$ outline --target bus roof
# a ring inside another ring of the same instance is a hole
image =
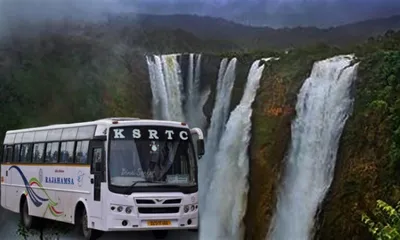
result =
[[[167,126],[185,128],[189,126],[185,123],[174,121],[157,120],[122,117],[111,117],[93,121],[64,124],[57,124],[32,128],[12,130],[7,131],[4,141],[4,144],[20,143],[25,142],[40,142],[50,138],[55,141],[63,140],[82,139],[87,139],[95,137],[106,136],[107,132],[106,130],[111,126],[118,124],[119,126],[140,125],[150,125]],[[69,131],[61,131],[64,129],[69,129]],[[38,133],[46,133],[41,135]]]

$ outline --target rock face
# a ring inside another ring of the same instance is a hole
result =
[[[395,205],[399,199],[399,183],[397,159],[394,154],[398,148],[396,144],[396,131],[399,111],[398,98],[398,91],[400,76],[400,51],[380,51],[363,58],[360,64],[359,78],[354,90],[355,98],[354,115],[349,119],[342,138],[338,158],[338,163],[335,175],[335,180],[320,216],[320,227],[317,239],[350,239],[357,240],[372,239],[365,226],[361,225],[361,212],[370,212],[374,207],[377,199],[381,199]]]
[[[335,175],[331,188],[322,205],[318,217],[315,239],[352,239],[357,240],[372,239],[366,228],[361,222],[361,213],[368,212],[373,209],[377,199],[381,199],[391,204],[395,204],[400,197],[398,172],[399,166],[397,154],[399,147],[396,129],[399,125],[399,107],[398,94],[400,74],[400,51],[391,51],[375,50],[358,55],[361,61],[359,68],[358,78],[353,90],[355,97],[355,102],[353,114],[348,120],[343,132],[338,153]],[[284,157],[290,138],[290,124],[295,114],[293,110],[297,92],[303,81],[308,75],[314,61],[340,54],[340,51],[327,49],[325,51],[303,54],[290,54],[271,64],[265,69],[261,87],[255,105],[253,136],[251,148],[251,173],[250,180],[251,184],[247,214],[245,223],[247,228],[246,239],[257,240],[264,240],[267,233],[273,211],[275,211],[276,195],[280,172],[284,169]]]
[[[291,122],[295,115],[295,106],[297,98],[297,94],[304,81],[309,75],[314,62],[320,60],[339,54],[340,52],[335,49],[329,48],[325,48],[315,52],[301,53],[291,53],[284,55],[277,61],[271,61],[265,69],[259,92],[254,107],[252,143],[250,153],[251,158],[250,163],[250,191],[246,217],[245,222],[247,231],[246,234],[246,239],[257,240],[265,240],[272,215],[276,207],[276,194],[277,188],[280,182],[280,174],[284,167],[285,155],[290,143],[291,133]]]
[[[272,214],[275,209],[276,200],[275,198],[279,180],[280,172],[282,171],[283,161],[290,139],[291,129],[291,121],[295,114],[294,109],[296,101],[296,95],[303,82],[311,69],[313,61],[299,58],[295,59],[291,56],[284,56],[277,61],[271,61],[265,69],[259,93],[254,108],[252,144],[250,154],[251,158],[250,163],[250,190],[247,215],[245,223],[247,228],[247,232],[246,239],[265,239]],[[291,64],[296,67],[291,68]]]

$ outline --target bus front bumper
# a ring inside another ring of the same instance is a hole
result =
[[[178,216],[174,214],[170,216],[145,216],[141,217],[127,216],[110,216],[107,220],[107,231],[135,231],[158,230],[173,230],[198,229],[198,214],[189,214],[182,216]]]

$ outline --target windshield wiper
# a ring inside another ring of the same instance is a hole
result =
[[[152,183],[152,181],[145,181],[141,180],[139,181],[135,181],[128,187],[130,188],[134,187],[137,183]]]
[[[177,188],[182,187],[182,185],[177,184],[173,184],[162,181],[151,181],[142,180],[138,181],[135,181],[128,187],[127,188],[126,194],[130,194],[131,191],[133,187],[135,187],[136,184],[141,183],[160,183],[158,184],[164,186],[162,187]],[[188,186],[190,187],[196,184],[192,184]]]
[[[127,191],[126,189],[125,194],[130,194],[131,191],[134,186],[138,183],[151,183],[151,181],[139,180],[141,181],[134,181],[128,188],[127,186]]]
[[[127,192],[130,192],[133,187],[137,184],[140,183],[160,183],[165,184],[165,182],[161,181],[151,181],[141,180],[139,181],[135,181],[128,187]]]
[[[132,185],[129,186],[132,187],[134,186],[138,183],[156,183],[167,184],[166,182],[162,181],[153,181],[147,180],[149,181],[145,180],[146,181],[140,180],[142,181],[134,181]]]

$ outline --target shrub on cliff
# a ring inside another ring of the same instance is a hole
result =
[[[373,217],[369,217],[367,214],[363,213],[361,219],[364,224],[368,227],[369,232],[373,235],[374,239],[385,240],[395,240],[400,239],[400,200],[395,208],[381,200],[377,200],[376,206],[372,213],[373,213]]]
[[[392,173],[392,176],[398,180],[397,173],[400,168],[400,104],[399,96],[400,82],[400,51],[389,51],[381,50],[364,59],[364,63],[361,67],[361,71],[365,72],[363,80],[369,87],[363,90],[364,99],[370,102],[368,108],[374,115],[379,116],[386,122],[389,124],[392,132],[389,155],[390,161],[389,167]]]

